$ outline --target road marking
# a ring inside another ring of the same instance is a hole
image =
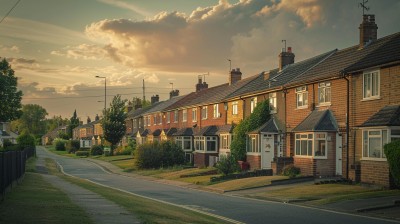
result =
[[[112,173],[108,171],[101,166],[94,162],[89,160],[85,160],[91,162],[92,163],[98,167],[103,171],[108,174],[112,174]]]
[[[193,208],[189,206],[176,204],[165,201],[160,200],[137,194],[121,189],[105,185],[91,180],[82,178],[75,176],[72,175],[65,172],[61,164],[57,161],[56,162],[59,167],[61,172],[66,175],[72,177],[77,178],[88,181],[94,184],[111,189],[115,190],[132,195],[146,199],[169,205],[175,206],[202,214],[216,218],[225,221],[236,224],[245,224],[245,223],[232,219],[222,216],[211,213]]]

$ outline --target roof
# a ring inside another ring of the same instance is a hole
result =
[[[156,136],[160,136],[160,135],[162,131],[161,129],[157,129],[151,133],[151,135]]]
[[[141,137],[146,137],[149,133],[150,132],[149,129],[147,129],[143,130],[143,131],[139,133]]]
[[[173,135],[178,131],[177,128],[172,128],[168,129],[164,129],[164,133],[168,136],[172,136]]]
[[[325,110],[321,111],[315,110],[307,116],[299,125],[292,130],[292,132],[300,132],[313,131],[311,132],[320,131],[337,131],[338,128],[336,120],[330,110]]]
[[[178,129],[176,133],[173,134],[173,136],[193,136],[193,128],[180,128],[182,129]]]
[[[151,106],[143,108],[139,108],[135,110],[131,110],[131,111],[127,113],[126,120],[134,118],[136,118],[147,111],[153,107]]]
[[[279,133],[278,128],[275,122],[274,118],[272,118],[268,120],[268,121],[258,128],[248,133],[250,134],[254,134],[265,133]]]
[[[384,107],[372,116],[359,127],[364,127],[385,126],[400,126],[400,105],[390,105]]]
[[[263,72],[259,74],[250,82],[245,86],[233,92],[225,98],[228,99],[259,92],[265,91],[269,89],[273,89],[285,84],[291,80],[307,71],[320,63],[335,52],[335,50],[333,50],[305,60],[292,64],[288,65],[281,70],[277,69],[272,70],[267,72]],[[264,78],[264,74],[269,74],[269,78],[267,79]]]
[[[232,133],[235,126],[236,125],[229,124],[225,124],[227,125],[218,126],[218,132],[217,130],[216,134]]]
[[[179,96],[168,99],[169,100],[159,102],[155,104],[155,105],[145,112],[141,113],[144,114],[148,114],[157,112],[161,112],[162,111],[166,108],[174,104],[185,97],[186,96]]]
[[[208,136],[217,135],[218,127],[213,125],[212,126],[208,126],[200,128],[196,128],[194,133],[192,134],[195,136]]]

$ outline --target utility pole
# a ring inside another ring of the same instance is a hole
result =
[[[143,78],[143,101],[142,106],[145,102],[145,82]]]

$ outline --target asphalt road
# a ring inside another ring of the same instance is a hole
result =
[[[193,190],[141,179],[113,174],[107,172],[97,165],[84,159],[74,159],[56,155],[38,147],[37,154],[40,157],[47,157],[52,158],[61,165],[65,173],[107,186],[142,196],[169,203],[197,210],[225,218],[238,223],[277,223],[281,224],[292,223],[309,223],[342,224],[347,223],[351,224],[360,223],[372,224],[381,223],[393,223],[392,221],[322,210],[283,203],[255,200],[246,198],[236,197],[201,191]]]

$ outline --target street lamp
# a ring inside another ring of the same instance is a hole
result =
[[[95,78],[104,78],[105,83],[105,87],[104,102],[104,115],[106,115],[106,77],[99,76],[95,76]]]

